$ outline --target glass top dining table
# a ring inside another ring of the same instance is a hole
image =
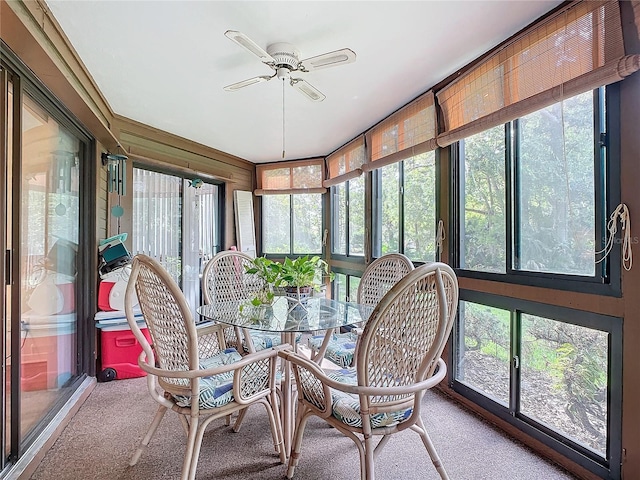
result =
[[[343,326],[360,324],[366,321],[373,310],[373,307],[319,297],[309,297],[304,305],[296,303],[287,297],[278,295],[270,306],[255,306],[246,300],[242,301],[217,302],[212,304],[200,306],[197,311],[205,321],[212,321],[243,329],[248,342],[250,352],[255,351],[249,331],[281,332],[283,343],[288,343],[297,351],[296,337],[302,332],[325,331],[325,336],[321,346],[311,359],[322,365],[325,351],[335,329]],[[288,458],[291,451],[295,413],[293,398],[293,385],[291,367],[288,362],[283,362],[281,387],[282,399],[282,421],[285,452]]]
[[[354,303],[339,301],[321,297],[310,297],[305,304],[297,304],[286,297],[276,297],[272,305],[265,305],[255,306],[246,301],[239,301],[221,302],[201,306],[196,310],[204,319],[211,320],[229,325],[252,330],[287,333],[331,330],[344,326],[358,324],[365,322],[371,312],[372,308]]]

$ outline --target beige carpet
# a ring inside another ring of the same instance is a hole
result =
[[[149,447],[135,467],[128,467],[128,460],[147,428],[155,412],[155,405],[148,395],[144,378],[98,383],[93,392],[44,459],[34,474],[31,480],[64,480],[179,479],[184,449],[184,434],[175,413],[167,413]],[[452,480],[541,480],[567,480],[575,478],[542,459],[437,392],[429,392],[424,400],[423,417],[435,445]],[[285,479],[286,466],[280,463],[274,451],[264,409],[260,406],[252,406],[239,433],[233,433],[221,420],[210,425],[204,439],[197,474],[197,479]],[[300,480],[359,480],[359,465],[357,451],[353,442],[316,419],[311,419],[306,429],[300,464],[294,478]],[[439,478],[417,434],[407,431],[394,436],[376,461],[377,479],[435,480]]]

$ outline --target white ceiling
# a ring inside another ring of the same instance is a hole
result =
[[[285,160],[327,155],[559,4],[556,0],[464,1],[139,1],[97,0],[89,1],[45,0],[116,114],[172,133],[256,163],[282,160],[282,83],[276,80],[252,85],[231,93],[222,90],[224,86],[259,75],[271,75],[273,70],[223,35],[229,29],[241,31],[266,50],[268,44],[285,41],[297,46],[302,59],[343,48],[351,48],[357,55],[356,62],[299,75],[327,96],[323,102],[312,102],[288,85],[285,91]]]

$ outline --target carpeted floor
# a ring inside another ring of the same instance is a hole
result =
[[[32,476],[32,480],[64,480],[177,479],[180,475],[185,438],[176,414],[167,412],[149,447],[135,467],[129,467],[128,462],[157,409],[147,392],[145,378],[108,382],[99,383]],[[443,462],[452,480],[541,480],[570,480],[574,477],[544,460],[437,392],[428,392],[424,400],[423,418]],[[209,426],[204,439],[198,467],[197,479],[285,479],[286,466],[281,464],[273,449],[267,418],[262,406],[252,406],[249,411],[239,433],[235,433],[220,420]],[[294,478],[298,480],[339,480],[360,479],[357,450],[353,442],[313,417],[306,428],[300,464]],[[417,434],[408,431],[393,436],[376,461],[376,478],[391,480],[434,480],[439,478]]]

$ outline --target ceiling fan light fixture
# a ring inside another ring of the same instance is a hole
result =
[[[291,79],[290,78],[291,70],[288,68],[284,67],[280,67],[278,68],[277,69],[277,78],[281,80]]]

